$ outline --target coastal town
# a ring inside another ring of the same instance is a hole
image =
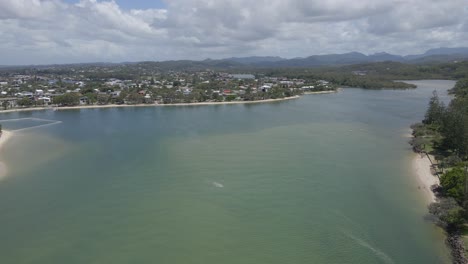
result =
[[[263,74],[237,73],[210,70],[196,71],[170,71],[164,72],[152,71],[142,67],[120,66],[76,66],[54,68],[53,66],[40,69],[29,68],[23,69],[0,69],[0,110],[24,109],[38,107],[70,107],[77,106],[159,104],[225,103],[230,102],[251,102],[267,100],[278,100],[292,97],[307,93],[336,91],[337,85],[324,80],[316,79],[301,79],[276,76],[267,76]]]

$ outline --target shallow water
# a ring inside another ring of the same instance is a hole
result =
[[[448,260],[442,231],[422,219],[426,213],[423,198],[411,174],[409,158],[412,154],[405,138],[409,125],[422,119],[433,88],[447,101],[446,90],[455,84],[451,81],[417,81],[419,89],[402,91],[393,90],[373,91],[358,89],[347,89],[337,94],[309,95],[299,99],[269,104],[181,107],[135,108],[29,112],[3,114],[1,119],[34,118],[62,121],[56,124],[17,132],[1,151],[1,157],[9,167],[9,174],[0,184],[0,263],[328,263],[444,263]],[[9,129],[25,128],[31,124],[27,123]]]

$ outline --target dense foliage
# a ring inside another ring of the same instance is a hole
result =
[[[439,162],[439,167],[443,170],[440,177],[440,182],[442,189],[441,194],[446,198],[441,198],[440,202],[431,205],[430,211],[439,218],[439,220],[449,227],[457,227],[464,223],[468,217],[465,213],[468,208],[468,202],[467,181],[468,173],[467,169],[468,163],[468,79],[460,79],[451,91],[455,96],[448,106],[443,104],[435,91],[430,101],[423,123],[412,125],[414,138],[411,143],[416,151],[423,152],[428,152],[436,156]]]
[[[53,98],[53,103],[58,105],[65,106],[74,106],[79,104],[79,100],[80,98],[79,94],[75,93],[65,93],[67,94],[60,95]]]

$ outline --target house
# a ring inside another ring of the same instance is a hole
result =
[[[79,100],[80,102],[80,105],[84,105],[88,104],[89,100],[88,101],[88,97],[84,96],[85,97],[81,97]]]
[[[264,92],[265,92],[269,91],[272,87],[269,85],[264,85],[259,88]]]
[[[288,86],[294,85],[294,82],[292,81],[280,81],[280,84]]]
[[[302,86],[301,89],[304,90],[308,90],[315,89],[315,86]]]
[[[49,97],[41,96],[43,97],[38,97],[38,100],[42,100],[44,103],[45,104],[50,104],[51,102],[51,98]]]
[[[44,93],[45,92],[41,89],[36,89],[35,94],[39,96],[43,95]]]
[[[251,74],[232,74],[230,77],[233,79],[243,80],[246,79],[255,79],[255,76]]]
[[[113,91],[115,92],[111,92],[111,94],[112,98],[116,98],[120,96],[121,92],[122,91]]]
[[[21,97],[28,97],[32,98],[34,96],[32,92],[21,92],[23,93],[18,93],[18,96]]]

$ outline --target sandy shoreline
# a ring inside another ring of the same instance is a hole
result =
[[[4,145],[9,139],[12,135],[12,132],[6,131],[4,129],[0,137],[0,152]],[[4,163],[0,160],[0,180],[5,177],[7,173],[7,169]],[[0,158],[1,160],[1,155]]]
[[[323,91],[309,92],[304,92],[304,95],[319,94],[325,94],[336,93],[340,91],[338,90],[331,90],[327,91]]]
[[[136,107],[154,107],[187,106],[196,106],[219,105],[246,104],[268,103],[272,102],[276,102],[300,98],[300,96],[294,96],[290,97],[275,99],[271,99],[251,101],[243,101],[221,102],[211,102],[189,103],[162,104],[144,104],[124,105],[126,104],[118,105],[113,104],[107,105],[84,105],[80,106],[60,107],[43,107],[31,108],[19,109],[1,110],[0,113],[8,113],[15,112],[32,111],[57,110],[87,109],[104,108],[113,108]]]
[[[431,171],[431,163],[429,159],[426,155],[423,155],[416,153],[412,161],[412,166],[418,185],[418,190],[423,193],[425,197],[428,204],[436,201],[436,195],[431,191],[431,186],[435,184],[439,184],[439,180],[437,176],[433,175]]]
[[[118,105],[114,104],[106,105],[84,105],[80,106],[60,107],[51,107],[53,106],[44,107],[28,108],[20,109],[0,110],[0,113],[22,112],[31,111],[58,110],[86,109],[109,108],[139,107],[156,107],[191,106],[196,106],[219,105],[246,104],[269,103],[301,98],[297,95],[295,96],[275,99],[271,99],[251,101],[242,101],[220,102],[210,102],[188,103],[162,104],[146,104],[124,105],[126,104]],[[336,93],[340,90],[334,90],[332,91],[326,91],[308,92],[304,93],[304,95]]]

